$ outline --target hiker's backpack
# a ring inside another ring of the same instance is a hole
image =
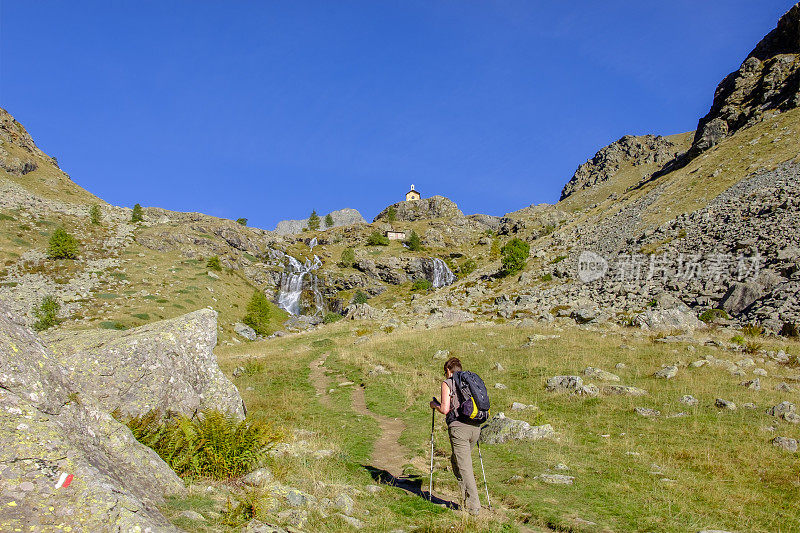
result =
[[[454,420],[458,420],[467,422],[484,423],[488,419],[490,412],[490,402],[488,392],[485,384],[481,378],[475,373],[468,371],[456,371],[452,377],[459,403],[458,410],[452,410],[448,414],[448,423]]]

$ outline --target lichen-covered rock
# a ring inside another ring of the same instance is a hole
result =
[[[185,488],[179,478],[152,450],[138,443],[129,430],[101,409],[91,397],[82,397],[69,383],[53,355],[33,332],[19,325],[4,305],[0,304],[0,495],[0,531],[148,531],[174,531],[155,506],[162,503],[164,494],[182,494]]]
[[[539,440],[545,438],[552,438],[555,434],[551,425],[547,424],[539,426],[532,426],[524,421],[507,418],[501,413],[491,418],[481,429],[480,436],[480,442],[484,443],[493,444],[506,442],[510,440]]]
[[[58,332],[51,337],[51,347],[66,370],[69,381],[83,395],[96,398],[105,411],[111,412],[117,409],[127,415],[142,415],[153,409],[182,413],[189,416],[206,409],[220,409],[243,420],[245,414],[244,405],[237,389],[221,371],[213,351],[217,340],[217,313],[208,308],[179,317],[150,324],[126,331],[92,330],[76,332]]]

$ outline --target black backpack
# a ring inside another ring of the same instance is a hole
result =
[[[448,414],[447,423],[456,420],[481,424],[487,421],[490,414],[490,402],[488,392],[485,384],[481,378],[475,373],[468,371],[456,371],[452,377],[459,403],[459,410],[451,410]]]

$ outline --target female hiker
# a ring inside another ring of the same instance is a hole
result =
[[[472,458],[472,451],[477,442],[480,435],[480,422],[458,419],[457,415],[459,404],[458,396],[453,380],[453,374],[462,370],[461,361],[453,356],[444,365],[445,380],[441,383],[441,403],[435,400],[430,402],[430,407],[445,415],[452,450],[451,461],[453,472],[459,483],[461,494],[461,506],[466,508],[471,515],[479,515],[481,506],[478,494],[478,490],[473,471]]]

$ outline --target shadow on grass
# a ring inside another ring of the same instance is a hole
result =
[[[435,505],[443,506],[450,509],[459,510],[459,505],[451,501],[439,498],[422,489],[423,480],[418,476],[404,476],[396,477],[389,472],[385,470],[368,465],[361,465],[368,471],[375,482],[381,484],[385,484],[399,488],[411,494],[421,497]]]

